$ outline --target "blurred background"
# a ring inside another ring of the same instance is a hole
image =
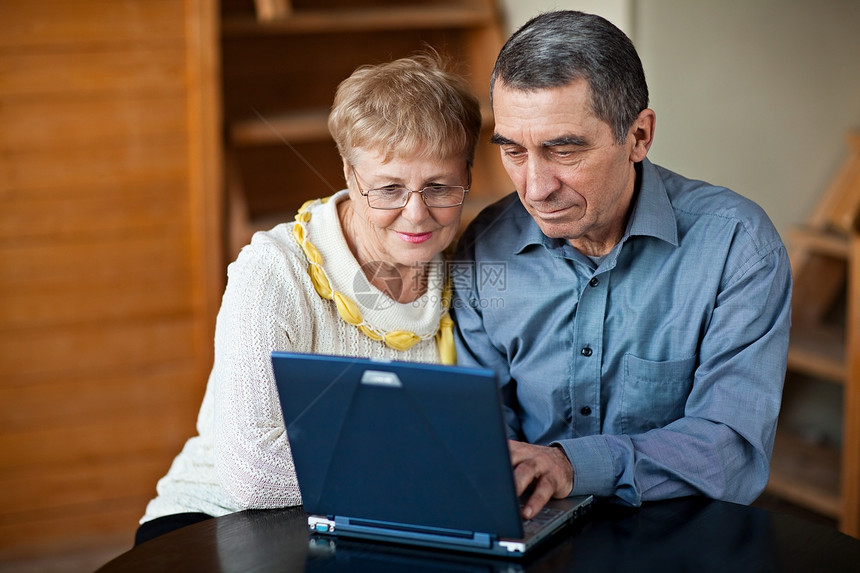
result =
[[[849,135],[860,130],[860,6],[856,0],[461,0],[44,0],[0,0],[0,571],[91,570],[130,546],[137,523],[161,476],[191,434],[211,362],[214,323],[229,263],[253,231],[289,219],[302,202],[344,188],[339,160],[325,128],[325,116],[337,84],[357,66],[408,55],[429,44],[447,56],[486,103],[489,71],[503,40],[528,18],[552,7],[579,9],[604,15],[631,36],[642,58],[658,120],[651,160],[682,174],[729,187],[763,205],[792,251],[810,261],[810,245],[827,244],[829,250],[812,287],[798,290],[796,306],[827,290],[809,324],[822,329],[816,346],[791,361],[770,497],[788,502],[855,536],[860,534],[860,363],[860,270],[857,224],[859,143]],[[481,145],[467,215],[512,190],[493,147]],[[485,102],[487,134],[493,125]],[[818,243],[796,229],[811,229]]]

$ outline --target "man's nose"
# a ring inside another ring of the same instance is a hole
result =
[[[554,192],[559,188],[559,180],[555,173],[554,169],[547,162],[534,160],[530,160],[526,166],[525,189],[525,197],[530,200],[535,201],[542,201],[548,198]]]

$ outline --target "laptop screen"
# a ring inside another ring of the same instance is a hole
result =
[[[499,390],[493,373],[488,370],[404,362],[382,362],[356,358],[274,352],[272,359],[285,423],[305,509],[309,514],[385,523],[396,527],[490,533],[503,537],[521,537],[522,529],[501,409]]]

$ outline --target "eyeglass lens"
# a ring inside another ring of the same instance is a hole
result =
[[[366,195],[370,206],[376,208],[400,208],[407,204],[410,194],[414,192],[420,193],[426,205],[432,207],[452,207],[462,205],[466,190],[463,186],[431,186],[418,191],[412,191],[403,187],[396,187],[372,189],[367,191]]]

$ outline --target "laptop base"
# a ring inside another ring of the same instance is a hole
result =
[[[520,558],[556,532],[574,522],[589,509],[593,500],[592,496],[581,496],[559,500],[551,500],[545,508],[549,516],[534,532],[528,533],[524,539],[510,539],[500,538],[486,533],[445,530],[432,531],[427,528],[422,527],[337,517],[333,518],[312,515],[308,516],[308,527],[312,534],[330,537],[339,537],[391,543],[497,556],[509,558]]]

